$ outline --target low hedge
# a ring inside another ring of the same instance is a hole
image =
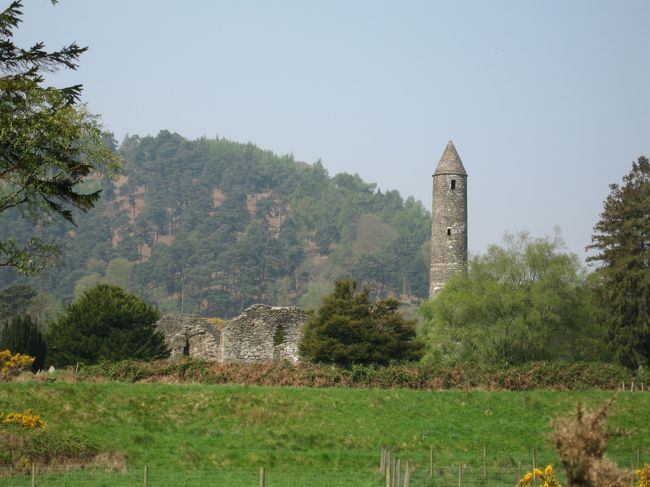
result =
[[[417,364],[392,365],[384,367],[354,366],[347,368],[303,362],[295,364],[288,362],[246,364],[236,363],[217,363],[188,358],[177,361],[168,360],[149,362],[125,361],[81,367],[75,377],[83,381],[104,380],[127,382],[192,382],[210,384],[227,384],[316,387],[404,388],[425,390],[472,389],[501,390],[619,390],[624,385],[627,389],[634,383],[636,388],[644,387],[650,378],[647,372],[633,371],[617,365],[601,363],[557,363],[535,362],[519,366],[488,366],[476,364],[466,364],[454,366],[436,366]]]

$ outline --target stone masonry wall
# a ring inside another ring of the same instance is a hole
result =
[[[224,329],[223,336],[223,361],[260,362],[287,359],[294,362],[298,362],[298,344],[301,337],[303,327],[309,317],[304,311],[297,307],[275,307],[261,304],[257,304],[248,308],[239,316],[231,320]]]
[[[163,333],[167,345],[171,351],[170,358],[175,359],[185,356],[190,356],[212,361],[220,361],[222,356],[220,348],[221,338],[221,330],[206,318],[190,315],[180,315],[164,315],[156,324],[158,330]]]
[[[177,358],[185,355],[220,362],[263,362],[287,359],[293,362],[298,362],[298,344],[302,335],[302,329],[310,316],[298,307],[279,307],[257,304],[248,308],[240,315],[230,321],[220,322],[197,316],[181,315],[166,315],[157,324],[158,329],[164,334],[166,342],[171,350],[171,358]]]
[[[430,288],[430,296],[435,295],[444,285],[452,275],[465,269],[467,260],[468,234],[467,229],[467,177],[463,175],[441,174],[433,177],[431,257]],[[451,189],[451,180],[455,180],[455,188]]]

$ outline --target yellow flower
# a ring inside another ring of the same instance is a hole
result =
[[[40,416],[32,414],[31,410],[28,410],[21,413],[14,412],[10,412],[6,414],[0,412],[0,424],[10,425],[12,424],[31,429],[42,428],[46,425],[44,423],[41,419]]]
[[[544,474],[541,469],[537,468],[536,467],[533,471],[533,475],[537,478],[542,478],[542,477]]]
[[[0,380],[8,381],[13,376],[18,374],[23,369],[27,368],[34,362],[34,358],[27,355],[18,353],[13,355],[9,349],[0,351]]]
[[[546,476],[552,476],[553,474],[553,468],[551,464],[550,464],[545,468],[544,472]]]
[[[523,478],[524,482],[529,483],[533,478],[533,474],[530,472],[529,472],[525,474]]]

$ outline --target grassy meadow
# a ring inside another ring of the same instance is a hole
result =
[[[370,475],[378,468],[380,447],[387,446],[403,459],[408,459],[421,472],[428,469],[430,447],[434,448],[435,466],[464,464],[477,467],[482,465],[485,446],[489,467],[515,468],[520,462],[529,467],[534,448],[538,464],[557,460],[549,438],[550,418],[560,414],[570,414],[578,401],[594,406],[613,396],[611,392],[563,392],[537,391],[507,392],[471,391],[423,391],[388,389],[330,389],[187,384],[21,382],[0,385],[0,411],[19,411],[30,409],[41,416],[48,429],[73,433],[95,444],[103,451],[124,452],[130,472],[140,472],[145,464],[154,472],[256,472],[261,464],[269,471],[283,474],[366,472]],[[645,440],[650,436],[650,393],[618,393],[611,425],[631,430],[634,436],[613,440],[608,451],[617,460],[628,466],[635,461],[638,449],[642,460],[650,461],[650,446]]]

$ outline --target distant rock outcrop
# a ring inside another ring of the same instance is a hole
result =
[[[298,361],[298,344],[302,335],[302,330],[310,315],[297,307],[279,307],[257,304],[248,308],[240,315],[228,321],[189,315],[167,315],[157,322],[158,330],[162,332],[171,351],[171,358],[178,358],[182,356],[188,356],[221,362],[266,362],[286,359],[294,362]]]

